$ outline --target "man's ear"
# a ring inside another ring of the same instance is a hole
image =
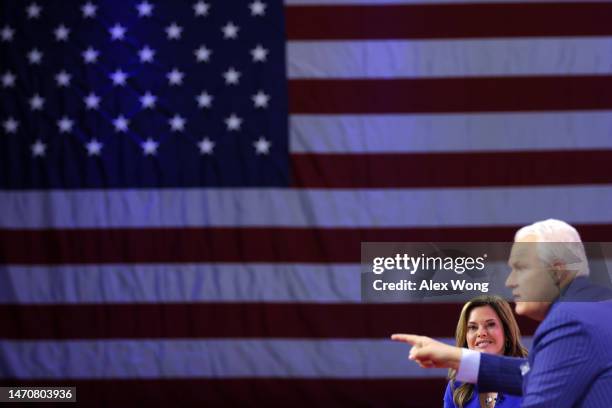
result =
[[[554,274],[555,279],[555,283],[557,286],[560,285],[561,281],[562,281],[566,271],[562,270],[563,269],[556,268]]]
[[[568,280],[571,280],[571,271],[568,270],[566,264],[560,261],[555,261],[552,265],[552,277],[554,281],[557,286],[565,284]]]

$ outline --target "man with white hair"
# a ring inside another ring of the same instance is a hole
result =
[[[584,248],[578,233],[573,227],[563,221],[548,219],[522,228],[517,232],[509,261],[512,270],[506,281],[516,301],[515,312],[541,322],[535,333],[529,359],[506,357],[453,347],[424,336],[405,334],[394,334],[391,339],[412,344],[409,357],[424,368],[441,367],[456,369],[458,381],[476,383],[481,391],[503,392],[523,396],[523,407],[612,407],[612,300],[612,292],[605,288],[593,285],[588,278],[589,270]]]

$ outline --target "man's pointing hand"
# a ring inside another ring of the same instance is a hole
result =
[[[458,369],[461,359],[462,352],[460,348],[448,345],[428,337],[410,334],[393,334],[391,337],[392,340],[406,343],[412,345],[409,355],[409,359],[413,360],[423,368],[447,368]]]

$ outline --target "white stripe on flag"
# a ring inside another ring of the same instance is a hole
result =
[[[306,264],[225,264],[120,265],[3,266],[0,270],[0,303],[42,304],[109,303],[187,303],[210,302],[293,302],[348,303],[360,302],[360,273],[358,264],[339,265],[335,264],[316,265]]]
[[[288,74],[290,79],[313,78],[413,78],[542,75],[581,75],[608,74],[612,72],[612,37],[593,37],[589,38],[545,38],[450,40],[396,40],[374,41],[290,41],[287,48]]]
[[[607,223],[612,219],[612,186],[559,186],[555,187],[400,189],[395,190],[309,189],[196,189],[77,191],[24,191],[0,192],[0,228],[10,229],[129,227],[245,227],[249,226],[270,227],[396,227],[485,226],[523,225],[534,220],[555,217],[574,224]]]
[[[286,340],[232,339],[199,340],[173,340],[23,341],[0,341],[0,352],[5,362],[0,369],[0,378],[81,379],[214,378],[344,378],[348,379],[445,377],[446,373],[443,369],[423,370],[406,358],[409,346],[386,340]],[[453,344],[454,339],[444,338],[446,342]]]
[[[365,303],[361,298],[360,264],[300,264],[228,263],[204,264],[95,265],[24,266],[18,265],[7,265],[0,267],[0,304],[91,304],[231,302],[336,303]],[[485,274],[477,280],[491,283],[490,291],[502,296],[510,297],[511,293],[504,285],[509,269],[505,260],[486,262]],[[600,260],[590,259],[591,275],[597,281],[603,283],[612,281],[612,258],[606,258],[605,264]],[[405,292],[386,292],[386,298],[402,302],[409,301]],[[437,296],[435,301],[444,302],[450,300]]]
[[[612,149],[612,112],[573,112],[461,114],[369,115],[291,115],[290,120],[290,150],[296,153],[354,153],[451,152],[553,150]]]

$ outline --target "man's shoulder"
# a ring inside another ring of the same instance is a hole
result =
[[[543,325],[557,321],[560,322],[572,322],[581,325],[587,326],[594,321],[600,326],[602,324],[612,324],[607,317],[603,322],[601,318],[609,316],[612,311],[612,300],[605,300],[603,301],[561,301],[554,305],[542,323]]]
[[[561,302],[567,301],[572,302],[595,302],[608,300],[612,300],[612,289],[607,285],[602,286],[591,281],[589,277],[580,276],[574,279],[563,291],[563,293],[560,298]]]
[[[592,301],[574,302],[563,301],[555,303],[546,317],[541,323],[535,333],[534,343],[541,337],[549,333],[554,332],[556,337],[561,337],[564,333],[571,334],[581,333],[587,335],[594,335],[601,332],[612,333],[612,322],[609,318],[612,313],[612,301]]]

